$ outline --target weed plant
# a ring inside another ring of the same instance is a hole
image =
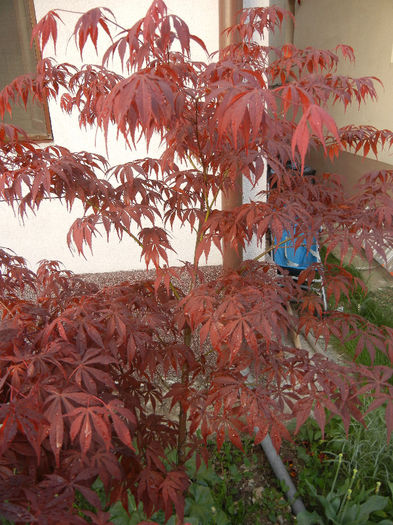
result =
[[[393,440],[387,442],[386,429],[384,418],[384,410],[382,407],[371,412],[365,416],[364,420],[366,427],[356,421],[352,422],[348,435],[345,434],[344,428],[342,422],[336,419],[332,423],[329,430],[329,438],[325,445],[326,451],[331,454],[343,454],[343,473],[347,478],[355,468],[362,474],[362,480],[369,485],[374,485],[378,482],[382,482],[381,491],[387,494],[389,493],[388,483],[393,479]]]
[[[393,328],[393,304],[382,300],[383,292],[378,293],[366,291],[359,286],[352,291],[348,299],[345,295],[341,296],[338,308],[346,312],[362,316],[365,320],[377,326],[387,326]],[[379,365],[391,366],[391,363],[387,356],[377,349],[373,363],[368,352],[365,348],[356,359],[357,362],[368,366],[372,364]],[[342,342],[332,336],[332,342],[337,351],[345,354],[351,358],[355,358],[359,338],[358,337]],[[344,265],[345,270],[349,272],[355,278],[362,278],[361,272],[352,265]],[[334,265],[339,265],[339,261],[334,255],[330,254],[327,258],[327,262]],[[330,307],[338,307],[331,303]]]
[[[379,295],[373,292],[369,292],[361,296],[360,302],[358,296],[351,297],[351,311],[357,310],[358,314],[368,321],[378,326],[387,326],[393,328],[393,304],[381,304],[381,294]],[[336,347],[340,350],[344,349],[346,354],[353,358],[355,357],[356,347],[358,342],[358,338],[353,339],[342,344],[336,340]],[[387,356],[377,349],[373,363],[375,366],[380,365],[391,366],[391,362]],[[368,350],[363,350],[357,358],[357,362],[368,366],[372,364]]]
[[[364,422],[366,426],[353,420],[346,435],[342,422],[337,418],[332,418],[326,426],[325,440],[321,439],[321,432],[317,424],[310,420],[299,434],[298,456],[304,461],[304,468],[299,475],[298,488],[310,512],[305,514],[299,522],[303,524],[334,523],[368,523],[393,524],[393,441],[387,442],[383,407],[365,415]]]
[[[198,468],[195,454],[186,462],[185,466],[191,482],[185,500],[185,512],[184,523],[192,525],[261,525],[274,524],[278,522],[286,524],[292,523],[293,517],[283,491],[270,472],[263,480],[261,475],[262,459],[255,454],[256,449],[251,439],[244,439],[242,452],[229,442],[224,442],[220,452],[214,442],[209,443],[210,457],[207,465],[202,461]],[[142,504],[137,505],[133,496],[128,492],[128,513],[120,501],[110,505],[104,492],[102,482],[98,480],[94,483],[93,488],[100,498],[102,507],[107,511],[113,525],[136,525],[147,520]],[[95,510],[79,492],[76,505],[80,517],[86,518],[86,512]],[[174,525],[178,523],[176,516],[172,516],[167,522],[161,510],[152,516],[153,523],[160,525]],[[173,461],[173,451],[168,451],[166,461]]]
[[[359,478],[357,469],[354,469],[351,476],[345,478],[343,483],[339,483],[339,476],[342,463],[343,454],[341,452],[336,459],[334,479],[332,484],[327,494],[319,494],[314,486],[307,480],[308,487],[312,496],[319,504],[319,509],[312,511],[303,511],[297,517],[297,522],[301,525],[324,525],[328,524],[337,525],[366,525],[374,523],[381,525],[392,525],[393,523],[390,519],[385,519],[387,515],[384,511],[388,504],[388,498],[377,494],[372,494],[372,490],[365,490],[363,486],[358,486],[357,482]]]

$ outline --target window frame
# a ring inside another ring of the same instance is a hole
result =
[[[29,141],[34,142],[53,142],[53,133],[50,116],[48,103],[46,99],[40,103],[39,111],[41,111],[46,132],[42,133],[26,132]],[[26,4],[28,16],[27,17],[26,26],[30,28],[29,40],[30,42],[31,31],[36,24],[37,23],[35,9],[34,0],[22,0]],[[33,55],[33,59],[36,65],[41,60],[42,56],[35,41],[32,46]],[[23,126],[19,126],[17,119],[10,118],[10,124],[23,129]],[[12,0],[17,1],[19,0]]]

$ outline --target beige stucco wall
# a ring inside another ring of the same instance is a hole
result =
[[[331,106],[330,111],[339,126],[350,124],[367,124],[382,129],[393,129],[393,4],[392,0],[315,0],[302,0],[301,4],[296,6],[296,22],[294,32],[294,42],[297,47],[313,46],[325,49],[334,49],[338,43],[348,44],[354,48],[356,59],[355,64],[342,60],[337,73],[349,75],[353,77],[374,76],[382,80],[384,87],[377,86],[378,98],[377,102],[369,101],[360,107],[355,103],[345,111],[341,105]],[[358,155],[347,153],[331,168],[337,171],[345,170],[348,186],[355,184],[359,175],[367,170],[390,167],[393,163],[393,151],[380,151],[377,162],[372,153],[368,157],[375,162],[363,162]],[[312,162],[320,169],[327,166],[327,162],[313,153]]]
[[[277,4],[281,7],[295,10],[295,23],[293,29],[289,23],[283,26],[283,31],[272,38],[271,43],[276,46],[291,41],[299,48],[312,47],[334,50],[338,44],[346,44],[353,47],[357,59],[354,64],[344,60],[340,63],[337,73],[351,76],[355,78],[366,76],[375,76],[383,82],[383,87],[377,84],[378,100],[374,102],[369,100],[360,107],[355,103],[345,111],[341,105],[332,106],[328,109],[340,127],[348,124],[371,125],[381,129],[393,129],[393,0],[303,0],[299,3],[293,0],[271,0],[271,4]],[[307,159],[307,163],[317,169],[317,173],[332,172],[342,174],[344,186],[350,192],[355,191],[357,182],[363,174],[379,169],[392,169],[393,161],[393,150],[379,151],[377,160],[371,152],[367,158],[350,152],[342,152],[334,162],[325,157],[322,151],[311,151]],[[372,272],[372,277],[378,285],[389,277],[386,271],[376,264]],[[365,275],[366,279],[371,282],[370,275]]]
[[[380,162],[376,163],[375,159],[363,158],[348,152],[342,152],[337,159],[335,159],[333,163],[328,157],[326,157],[320,152],[314,150],[308,155],[307,163],[313,167],[317,166],[319,174],[325,172],[330,173],[334,172],[342,175],[343,185],[348,192],[352,192],[354,189],[354,185],[363,174],[374,171],[378,165],[378,169],[390,169],[393,167],[389,164]]]
[[[277,29],[275,32],[269,35],[269,44],[273,46],[280,46],[286,43],[293,43],[294,35],[294,27],[293,20],[290,16],[286,16],[284,19],[280,30]],[[270,0],[269,5],[274,5],[279,7],[290,13],[294,13],[295,9],[295,0]]]

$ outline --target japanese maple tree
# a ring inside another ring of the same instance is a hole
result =
[[[316,264],[301,273],[297,283],[262,254],[213,280],[206,280],[200,268],[212,247],[242,249],[254,238],[261,247],[268,230],[272,239],[281,239],[284,228],[299,246],[305,242],[309,249],[319,232],[327,253],[337,248],[342,255],[364,251],[369,260],[393,246],[393,170],[366,174],[352,195],[346,195],[339,174],[324,174],[312,181],[301,173],[310,147],[321,147],[332,158],[344,150],[367,154],[393,142],[393,133],[368,126],[337,127],[327,109],[331,103],[346,105],[377,98],[373,78],[349,78],[335,73],[339,58],[354,60],[352,48],[343,45],[332,51],[286,45],[277,49],[255,43],[254,37],[280,26],[286,12],[273,7],[245,10],[234,28],[241,40],[201,62],[192,61],[190,45],[205,46],[176,15],[168,15],[163,0],[155,0],[143,19],[123,29],[110,10],[97,7],[77,18],[73,35],[81,56],[88,40],[96,46],[101,31],[113,38],[99,65],[77,67],[48,58],[40,60],[35,74],[18,77],[0,92],[0,115],[10,112],[12,103],[26,103],[28,98],[57,100],[64,112],[78,112],[80,127],[100,129],[106,136],[113,127],[130,147],[130,162],[111,167],[103,156],[84,151],[72,152],[60,145],[38,146],[16,126],[0,123],[0,196],[23,216],[38,209],[44,198],[59,197],[70,209],[77,200],[85,212],[71,227],[67,241],[81,253],[93,244],[95,232],[133,238],[147,264],[156,270],[156,280],[106,287],[100,290],[51,261],[42,261],[36,273],[27,268],[23,259],[5,248],[0,249],[0,516],[16,523],[86,523],[72,505],[78,492],[98,511],[85,514],[96,523],[109,523],[109,515],[90,486],[99,476],[111,501],[121,500],[127,509],[129,491],[150,518],[157,509],[184,521],[184,496],[189,483],[183,463],[195,452],[204,455],[204,441],[213,436],[219,448],[227,438],[241,448],[241,433],[251,434],[259,444],[269,432],[276,447],[290,436],[285,423],[295,417],[298,429],[312,413],[323,430],[328,412],[341,416],[348,428],[351,416],[361,420],[360,395],[369,394],[374,400],[371,408],[384,404],[389,437],[393,428],[392,367],[332,363],[322,352],[313,354],[292,344],[290,334],[303,331],[328,345],[331,334],[340,339],[359,336],[358,353],[366,346],[373,357],[376,347],[393,360],[392,329],[364,325],[362,318],[334,310],[334,303],[360,283],[340,266],[320,268],[332,309],[322,315],[322,299],[301,284],[310,283],[318,269]],[[219,210],[219,193],[231,191],[241,175],[255,186],[262,180],[267,164],[274,168],[272,190],[261,190],[257,199],[230,211]],[[181,224],[195,236],[195,260],[168,267],[172,231]],[[50,11],[37,25],[33,34],[43,53],[49,40],[56,43],[61,10]],[[162,157],[135,160],[132,150],[142,136],[148,143],[157,134],[162,142]],[[121,62],[123,71],[111,71],[112,58]],[[185,275],[191,284],[186,291],[179,283]],[[299,166],[297,173],[288,168],[288,161]]]

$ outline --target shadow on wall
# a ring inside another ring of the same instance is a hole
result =
[[[369,172],[380,170],[392,170],[392,165],[372,159],[361,157],[358,155],[346,152],[342,152],[339,157],[332,162],[320,151],[311,151],[306,163],[316,169],[317,174],[330,173],[336,173],[342,175],[345,190],[351,193],[355,192],[357,183],[363,175]],[[366,259],[356,256],[352,262],[356,268],[360,271],[365,282],[370,290],[375,290],[387,286],[393,286],[393,252],[388,259],[388,264],[386,269],[383,265],[383,261],[374,260],[374,264],[369,267]],[[337,252],[335,255],[340,256]]]

